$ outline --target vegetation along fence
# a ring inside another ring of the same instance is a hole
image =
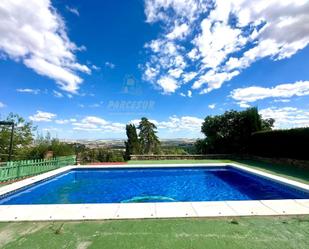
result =
[[[8,162],[0,166],[0,182],[16,179],[28,176],[39,174],[65,166],[70,165],[74,165],[76,162],[76,155],[70,156],[60,157],[49,159],[26,160],[18,161],[14,161]]]

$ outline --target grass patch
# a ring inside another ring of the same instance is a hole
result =
[[[237,221],[229,218],[203,219],[171,219],[100,221],[88,222],[69,222],[64,223],[59,222],[11,223],[0,223],[0,247],[8,249],[21,248],[29,248],[34,249],[45,248],[54,249],[69,248],[80,248],[84,249],[89,248],[128,249],[130,248],[139,249],[166,249],[199,249],[210,248],[214,249],[218,248],[253,249],[267,248],[271,249],[294,248],[296,249],[309,248],[309,221],[309,216],[303,216],[301,217],[265,217],[237,218]],[[61,233],[54,233],[61,225]]]
[[[128,161],[128,164],[184,164],[188,164],[211,163],[236,163],[255,169],[259,170],[276,175],[284,177],[304,183],[309,184],[309,171],[307,170],[287,165],[272,164],[255,161],[249,160],[224,160],[214,159],[212,160],[139,160],[141,161],[136,160]]]
[[[309,170],[303,169],[289,165],[275,164],[266,163],[257,161],[249,160],[238,160],[233,162],[238,163],[251,168],[263,171],[269,173],[288,178],[292,180],[294,180],[302,182],[306,184],[309,184]],[[309,160],[308,163],[309,165]]]
[[[198,160],[193,160],[187,159],[189,160],[182,159],[180,160],[132,160],[128,161],[128,164],[187,164],[185,163],[191,164],[196,163],[194,164],[203,163],[226,163],[233,162],[230,160],[212,159],[208,159],[202,160],[204,159]]]

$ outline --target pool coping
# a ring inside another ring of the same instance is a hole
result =
[[[75,204],[56,204],[16,205],[0,205],[0,222],[13,221],[38,221],[91,220],[114,219],[133,219],[156,218],[208,217],[223,217],[246,216],[304,215],[309,214],[309,199],[285,199],[283,200],[256,200],[234,201],[211,201],[191,202],[137,203]],[[0,196],[52,177],[70,170],[80,168],[101,168],[105,169],[114,168],[132,168],[187,167],[202,167],[229,166],[285,184],[305,191],[309,191],[309,185],[258,170],[249,168],[235,163],[200,163],[196,164],[148,164],[126,165],[121,164],[117,165],[85,165],[67,166],[35,176],[4,186],[0,188]]]

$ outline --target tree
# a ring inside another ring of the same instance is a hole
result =
[[[20,148],[23,148],[30,145],[33,141],[33,133],[36,129],[36,127],[34,127],[32,122],[29,122],[25,121],[25,119],[20,116],[16,114],[11,113],[6,117],[6,121],[14,122],[15,127],[14,131],[13,144],[13,159],[18,159],[19,153],[21,151]],[[3,126],[1,127],[0,125],[0,161],[7,161],[8,157],[8,153],[10,141],[10,137],[11,129],[8,127]]]
[[[126,134],[128,139],[125,143],[126,151],[125,153],[126,159],[129,159],[131,154],[139,154],[140,152],[140,142],[138,138],[136,128],[134,124],[130,124],[126,125]]]
[[[50,134],[48,132],[45,137],[42,135],[38,135],[38,136],[34,141],[32,146],[30,147],[26,147],[22,150],[21,151],[20,159],[43,159],[48,151],[52,151],[53,153],[53,157],[68,156],[73,155],[75,154],[74,145],[66,143],[59,141],[59,139],[55,138],[51,138]]]
[[[242,153],[247,152],[250,138],[252,133],[257,131],[266,130],[271,130],[274,120],[270,119],[263,120],[259,114],[257,108],[249,108],[244,111],[237,111],[233,110],[225,112],[223,115],[211,116],[207,116],[204,121],[202,125],[201,131],[205,134],[206,138],[204,142],[206,145],[205,151],[212,153]]]
[[[195,153],[200,154],[206,154],[207,152],[207,143],[206,139],[197,139],[194,146],[195,146]]]
[[[145,117],[143,117],[140,122],[138,128],[140,130],[139,134],[139,138],[141,151],[142,154],[159,154],[160,152],[160,142],[156,134],[157,132],[157,127]]]

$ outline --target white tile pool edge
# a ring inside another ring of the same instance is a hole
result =
[[[37,205],[0,205],[0,221],[44,221],[67,220],[91,220],[114,219],[165,218],[196,217],[219,217],[273,215],[302,215],[309,214],[309,199],[295,200],[289,200],[224,201],[186,202],[148,203],[130,203],[100,204],[59,204]],[[77,168],[133,168],[175,167],[185,167],[230,166],[289,185],[308,191],[309,191],[309,185],[253,169],[233,163],[202,163],[200,164],[160,164],[152,165],[148,164],[142,165],[102,165],[68,166],[22,180],[0,188],[0,196],[27,186],[34,183],[54,176],[61,173]]]

